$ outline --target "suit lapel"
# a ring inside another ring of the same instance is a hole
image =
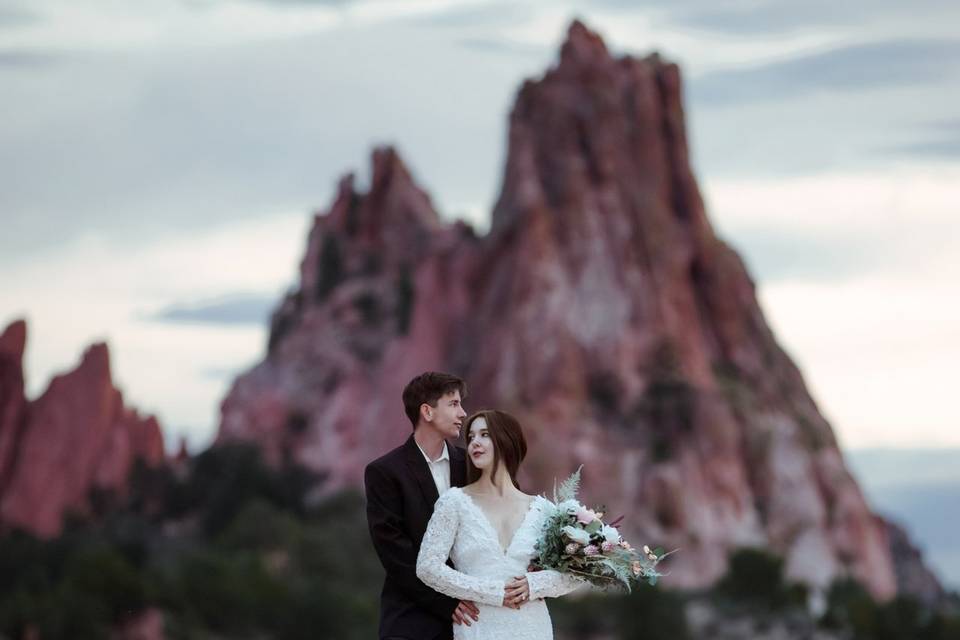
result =
[[[411,435],[404,445],[407,464],[418,484],[428,505],[432,508],[439,497],[435,483],[426,461],[412,435]]]

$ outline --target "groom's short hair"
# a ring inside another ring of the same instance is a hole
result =
[[[460,392],[461,400],[466,397],[466,385],[462,379],[452,374],[430,371],[417,376],[410,381],[403,390],[402,396],[405,412],[415,429],[418,424],[421,404],[426,403],[436,408],[439,399],[446,394],[456,391]]]

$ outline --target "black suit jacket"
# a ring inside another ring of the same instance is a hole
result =
[[[420,581],[414,572],[421,542],[439,494],[425,458],[411,435],[405,443],[367,465],[364,475],[368,526],[374,547],[386,572],[381,598],[379,632],[380,639],[394,636],[419,640],[446,640],[452,638],[452,615],[459,601],[437,592]],[[448,443],[451,486],[465,486],[465,451]]]

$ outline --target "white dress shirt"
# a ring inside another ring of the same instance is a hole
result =
[[[415,442],[426,460],[432,476],[438,491],[438,495],[442,495],[450,486],[450,459],[446,441],[443,442],[443,447],[441,455],[435,460],[430,460],[429,457],[415,440]]]

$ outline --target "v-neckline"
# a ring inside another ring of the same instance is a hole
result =
[[[512,547],[518,533],[522,529],[533,510],[533,506],[536,501],[537,497],[535,496],[531,499],[526,512],[520,523],[514,531],[510,539],[506,548],[502,547],[497,530],[483,509],[477,504],[469,493],[460,487],[460,491],[468,500],[469,504],[479,512],[482,519],[487,526],[494,542],[501,551],[503,556],[506,557]]]

